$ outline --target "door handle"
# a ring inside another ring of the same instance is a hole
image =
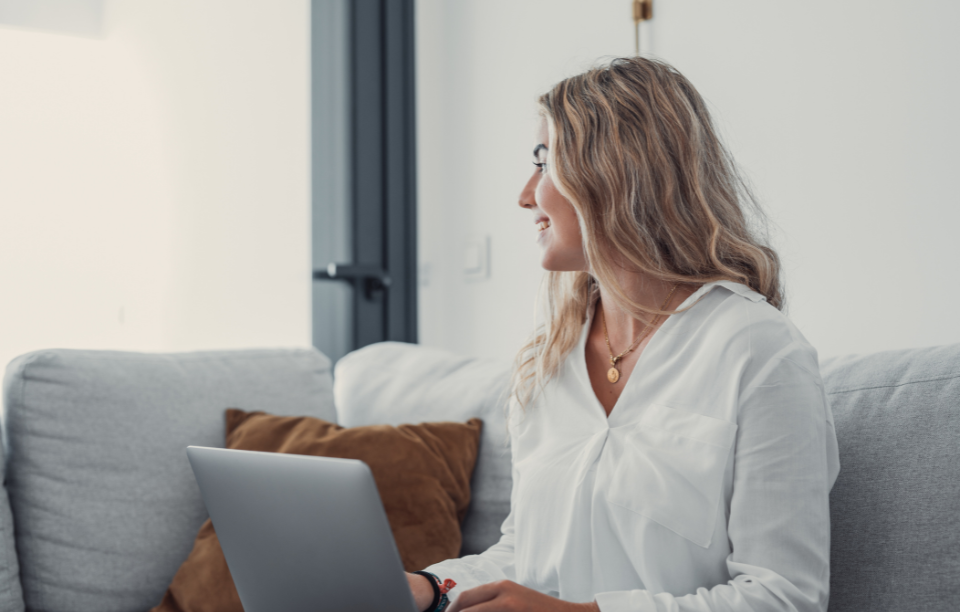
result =
[[[313,280],[338,280],[352,283],[359,290],[361,285],[366,299],[373,300],[388,289],[391,284],[391,279],[387,272],[378,266],[357,264],[347,264],[329,263],[325,270],[313,270]]]

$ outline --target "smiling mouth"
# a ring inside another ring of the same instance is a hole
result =
[[[542,231],[550,227],[550,222],[545,220],[537,224],[538,232]]]

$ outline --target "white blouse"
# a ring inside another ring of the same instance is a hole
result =
[[[587,318],[580,340],[559,371],[524,412],[513,410],[511,420],[513,483],[510,513],[503,524],[501,540],[483,553],[437,563],[426,570],[458,582],[451,596],[480,584],[506,579],[570,602],[597,601],[602,612],[691,611],[824,611],[828,601],[830,534],[828,495],[840,469],[832,413],[823,387],[816,352],[791,322],[760,295],[742,284],[720,281],[704,285],[680,305],[692,309],[669,317],[649,340],[609,417],[593,392],[586,368],[585,349],[592,311]]]

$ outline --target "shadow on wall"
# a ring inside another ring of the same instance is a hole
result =
[[[104,0],[0,0],[0,24],[50,32],[96,38],[101,38],[103,31]]]

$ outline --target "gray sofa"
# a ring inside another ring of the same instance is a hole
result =
[[[183,451],[187,445],[223,446],[225,407],[315,416],[348,425],[484,418],[485,424],[470,510],[464,522],[463,554],[482,550],[498,539],[500,523],[509,508],[510,466],[502,409],[508,374],[508,363],[469,359],[434,349],[397,343],[383,343],[361,349],[339,360],[334,377],[327,358],[313,350],[260,350],[163,354],[60,350],[39,351],[19,357],[7,367],[3,392],[5,411],[0,471],[5,477],[0,496],[0,612],[130,612],[147,610],[158,602],[190,547],[206,515]],[[960,610],[960,345],[828,359],[821,367],[832,404],[840,446],[841,472],[831,496],[832,540],[831,612]]]

